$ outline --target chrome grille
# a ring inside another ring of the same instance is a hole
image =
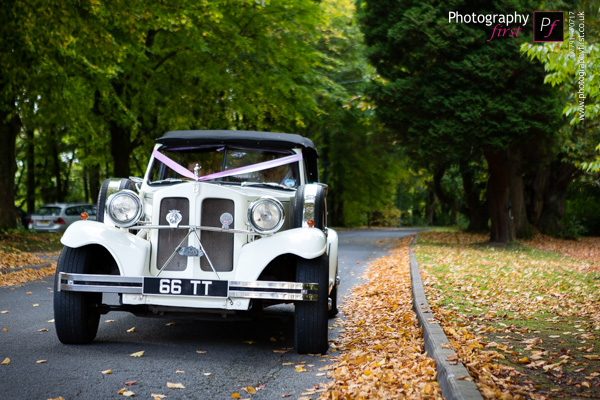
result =
[[[161,269],[189,231],[181,229],[160,229],[158,235],[157,258],[157,269]],[[189,225],[189,200],[186,198],[172,197],[174,198],[164,198],[161,203],[160,207],[159,220],[159,225],[167,225],[166,216],[170,210],[179,210],[182,216],[181,225]],[[169,271],[182,271],[186,269],[188,258],[179,254],[175,254],[164,270]],[[182,244],[187,246],[187,243]]]
[[[211,261],[216,271],[233,271],[233,257],[234,235],[230,233],[226,233],[206,231],[202,231],[200,234],[202,244]],[[235,222],[234,201],[227,199],[207,198],[202,202],[201,217],[201,226],[221,227],[220,216],[224,213],[230,213],[233,217]],[[202,271],[212,271],[209,263],[205,257],[202,257],[200,262]]]

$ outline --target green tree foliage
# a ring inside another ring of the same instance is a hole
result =
[[[430,1],[365,0],[360,2],[361,19],[371,62],[387,81],[373,85],[371,92],[379,114],[388,127],[395,131],[399,140],[409,148],[416,162],[429,167],[432,172],[446,169],[450,165],[462,165],[485,156],[488,170],[487,195],[491,219],[491,241],[506,242],[515,238],[515,233],[525,234],[528,227],[525,204],[523,176],[525,172],[547,162],[555,152],[556,134],[560,122],[556,90],[543,84],[544,71],[529,60],[520,56],[519,45],[528,38],[529,29],[521,29],[519,37],[496,37],[491,40],[492,28],[482,24],[448,23],[449,11],[458,11],[463,14],[495,14],[534,9],[535,3],[526,1],[490,2],[471,0],[456,0],[441,4]]]
[[[324,168],[323,177],[331,183],[334,203],[340,210],[337,223],[362,223],[371,208],[386,209],[395,205],[394,175],[399,172],[390,150],[377,139],[380,127],[373,122],[373,111],[361,97],[362,84],[372,72],[365,59],[360,31],[354,21],[354,3],[350,0],[301,1],[171,0],[156,2],[134,1],[61,1],[17,0],[7,3],[2,29],[2,60],[1,147],[0,190],[8,193],[0,210],[12,209],[16,193],[20,204],[26,200],[30,212],[42,202],[83,199],[94,202],[101,180],[108,176],[142,175],[154,138],[171,129],[237,129],[297,132],[311,137],[321,149]],[[12,227],[15,217],[0,221],[0,229]]]
[[[564,96],[562,113],[569,119],[570,127],[564,129],[561,146],[566,157],[579,167],[589,172],[600,172],[600,76],[598,72],[600,68],[600,23],[598,19],[598,5],[594,1],[580,0],[569,6],[565,6],[565,42],[540,44],[522,43],[521,50],[529,57],[542,63],[546,72],[545,83],[559,87]],[[561,8],[562,4],[554,7]]]

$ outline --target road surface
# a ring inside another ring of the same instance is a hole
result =
[[[166,395],[168,399],[231,399],[233,393],[255,400],[284,398],[297,399],[316,385],[328,381],[322,368],[332,362],[327,357],[300,355],[293,352],[293,306],[284,306],[277,310],[278,318],[254,322],[215,322],[140,318],[124,312],[114,312],[101,316],[99,332],[95,342],[90,345],[63,345],[56,338],[53,321],[53,276],[14,287],[0,288],[0,361],[10,358],[9,365],[0,365],[0,399],[102,399],[122,399],[121,388],[134,392],[137,399],[151,399],[152,394]],[[339,303],[343,305],[343,298],[359,280],[369,262],[386,254],[393,247],[393,239],[415,234],[408,230],[353,230],[340,232],[339,269],[341,280]],[[336,337],[335,320],[331,320],[330,340]],[[167,388],[167,382],[182,385],[184,389]],[[254,395],[243,391],[245,387],[258,389]],[[130,356],[143,350],[141,358]]]

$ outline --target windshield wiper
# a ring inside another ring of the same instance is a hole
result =
[[[295,190],[295,188],[293,188],[286,186],[282,184],[271,182],[243,182],[242,181],[241,186],[243,186],[264,187],[282,189],[287,190]]]

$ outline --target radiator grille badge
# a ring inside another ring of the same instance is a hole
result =
[[[182,256],[189,257],[201,257],[204,255],[202,251],[192,246],[187,247],[183,246],[178,249],[178,254]]]
[[[229,229],[231,225],[233,222],[233,216],[229,213],[223,213],[220,217],[220,221],[222,225],[222,229]]]
[[[179,210],[170,210],[168,214],[166,215],[166,219],[169,224],[171,228],[177,228],[179,224],[182,220],[182,216]]]

